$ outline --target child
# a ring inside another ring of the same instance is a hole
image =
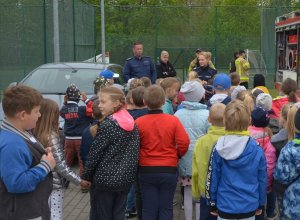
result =
[[[180,88],[180,82],[175,78],[171,77],[167,77],[161,81],[160,85],[163,89],[165,94],[165,99],[166,99],[165,103],[162,107],[162,109],[164,113],[173,115],[174,113],[173,104],[172,106],[172,101],[177,95]]]
[[[39,111],[42,95],[36,90],[30,87],[22,85],[18,85],[5,90],[2,105],[5,117],[1,125],[0,134],[0,207],[1,219],[50,219],[50,210],[48,204],[48,199],[51,193],[53,183],[51,170],[55,167],[56,163],[54,158],[50,149],[45,149],[35,138],[29,131],[35,127],[38,119],[41,115]]]
[[[276,154],[276,150],[272,145],[270,141],[271,137],[272,137],[272,133],[271,129],[267,127],[269,123],[268,111],[265,110],[258,105],[251,114],[252,126],[249,126],[249,130],[251,137],[259,143],[263,150],[266,158],[267,166],[267,203],[266,210],[267,218],[272,218],[276,217],[277,213],[275,211],[275,206],[276,200],[274,192],[272,191],[273,181],[273,174],[277,159]],[[270,95],[269,100],[271,104],[272,99]],[[259,217],[263,219],[263,214]]]
[[[219,219],[245,219],[254,220],[256,215],[261,215],[263,207],[266,201],[266,188],[267,184],[266,171],[266,160],[262,149],[249,135],[248,128],[250,120],[250,111],[244,103],[238,100],[234,100],[226,106],[224,114],[225,135],[219,138],[216,145],[211,154],[212,157],[209,165],[207,177],[207,192],[206,196],[210,203],[212,214],[217,215]]]
[[[254,91],[258,89],[259,90],[260,90],[264,93],[265,93],[269,94],[269,90],[266,88],[265,81],[265,77],[261,74],[255,74],[253,80],[253,88],[251,92],[254,93]]]
[[[56,102],[49,99],[43,99],[41,103],[40,114],[41,112],[41,117],[38,119],[36,127],[33,129],[33,133],[43,145],[46,148],[51,148],[54,157],[57,165],[53,172],[53,190],[50,196],[49,200],[49,204],[51,211],[51,220],[61,220],[62,216],[64,193],[63,178],[67,179],[77,185],[81,184],[82,186],[87,187],[89,186],[89,183],[81,180],[82,179],[68,167],[64,158],[64,155],[62,147],[60,144],[58,131],[59,129],[59,108]]]
[[[190,71],[188,74],[188,81],[199,80],[201,83],[201,79],[200,81],[199,78],[198,73],[194,71]]]
[[[82,161],[80,157],[80,147],[82,135],[83,130],[90,125],[91,119],[90,117],[86,115],[86,106],[78,106],[78,102],[80,101],[80,92],[76,85],[72,84],[66,89],[66,103],[62,107],[60,111],[60,116],[65,119],[64,129],[65,139],[65,153],[67,164],[70,168],[73,164],[74,159],[74,155],[77,155],[80,171],[81,176],[83,172],[83,165]]]
[[[91,189],[91,208],[90,219],[105,219],[124,220],[126,199],[129,189],[135,180],[137,168],[139,147],[139,135],[133,119],[124,108],[125,102],[125,96],[122,91],[114,87],[100,89],[99,95],[99,107],[101,112],[105,118],[98,126],[97,134],[91,146],[88,158],[82,179],[92,182]]]
[[[242,90],[244,91],[240,91],[237,95],[236,99],[241,101],[244,102],[244,103],[247,107],[249,109],[250,113],[252,112],[255,106],[255,104],[253,96],[250,91],[246,90]]]
[[[208,113],[207,106],[198,102],[204,97],[205,91],[203,87],[200,82],[194,81],[186,81],[183,85],[180,91],[185,95],[185,101],[181,104],[183,108],[179,110],[174,114],[180,121],[184,127],[186,132],[189,136],[190,142],[189,149],[185,155],[180,159],[179,164],[179,179],[180,183],[184,188],[184,204],[185,220],[192,220],[192,216],[193,212],[191,181],[192,173],[192,157],[193,153],[194,145],[198,137],[203,135],[207,133],[208,125]],[[200,209],[199,204],[196,207],[196,219],[199,220],[199,211]]]
[[[221,103],[216,103],[210,108],[208,120],[212,125],[208,130],[207,134],[200,137],[195,144],[193,156],[192,169],[192,192],[193,198],[200,202],[200,220],[215,220],[217,217],[210,215],[210,210],[205,198],[205,189],[207,170],[211,152],[212,149],[219,137],[224,136],[225,132],[223,121],[224,110],[226,106]]]
[[[218,103],[222,103],[226,105],[231,101],[231,97],[228,94],[229,90],[231,86],[231,82],[230,78],[226,74],[220,73],[215,78],[213,82],[213,85],[215,93],[209,100],[207,104],[208,108],[210,108],[213,104]]]
[[[143,98],[146,88],[142,86],[140,86],[132,90],[132,96],[131,101],[132,101],[134,106],[132,109],[128,110],[129,113],[134,119],[135,120],[140,117],[144,115],[148,114],[148,110],[147,106],[145,106],[143,99]]]
[[[277,181],[283,184],[286,184],[286,189],[284,193],[283,204],[283,211],[280,219],[300,219],[300,214],[299,210],[300,204],[299,194],[300,186],[299,170],[300,152],[300,137],[299,133],[300,129],[300,110],[298,109],[294,119],[294,123],[296,130],[295,135],[295,139],[288,142],[286,146],[282,149],[275,168],[274,177]]]
[[[173,207],[172,203],[177,183],[177,167],[178,159],[182,157],[186,152],[188,148],[189,142],[188,136],[179,120],[174,116],[168,114],[164,114],[161,109],[165,101],[165,95],[163,89],[158,86],[154,85],[147,88],[144,95],[144,101],[149,110],[149,114],[143,116],[137,119],[136,123],[138,127],[141,142],[140,145],[139,172],[139,179],[141,187],[143,206],[142,216],[144,220],[155,220],[153,219],[169,220],[173,220]]]
[[[231,100],[232,100],[236,99],[239,92],[248,90],[243,86],[237,86],[230,92]],[[232,85],[231,89],[233,87]]]
[[[152,85],[151,80],[147,77],[141,77],[140,79],[143,83],[144,87],[146,88]]]

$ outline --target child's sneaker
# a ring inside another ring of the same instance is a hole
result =
[[[137,212],[135,211],[126,211],[125,214],[126,219],[128,219],[133,218],[137,216]]]

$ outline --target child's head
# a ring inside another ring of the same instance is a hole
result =
[[[97,99],[93,102],[92,109],[92,113],[93,117],[95,120],[99,120],[103,118],[103,116],[100,110],[99,105],[99,100]]]
[[[288,139],[290,140],[294,139],[296,130],[295,123],[295,118],[296,112],[297,112],[299,108],[299,104],[297,103],[295,103],[290,109],[288,113],[286,125],[286,127],[288,135]]]
[[[240,83],[240,75],[238,73],[234,72],[230,74],[231,84],[233,86],[238,86]]]
[[[289,100],[289,102],[293,102],[293,103],[297,102],[297,98],[296,94],[297,90],[297,85],[296,81],[291,79],[292,78],[288,78],[282,83],[281,90],[283,94],[288,96]]]
[[[152,85],[151,80],[147,77],[142,77],[139,79],[143,82],[143,86],[147,88],[148,87],[151,85]]]
[[[255,104],[254,106],[254,99],[252,93],[247,90],[246,90],[239,92],[237,95],[236,99],[237,99],[245,103],[245,104],[248,108],[250,112],[252,112],[254,108]]]
[[[107,87],[111,85],[111,83],[105,78],[101,76],[99,76],[94,80],[93,84],[94,86],[94,93],[97,94],[101,88]]]
[[[37,137],[44,147],[48,147],[49,145],[49,137],[52,133],[53,132],[57,134],[58,134],[59,124],[59,108],[58,104],[54,101],[50,99],[44,99],[41,101],[40,110],[41,116],[38,120],[36,126],[33,130],[33,134]]]
[[[201,101],[205,94],[205,90],[200,82],[196,81],[186,81],[182,86],[180,92],[184,93],[185,101],[194,102],[199,102]]]
[[[261,74],[255,74],[253,80],[253,88],[257,87],[258,86],[265,86],[265,77]]]
[[[132,92],[134,89],[133,90],[129,90],[126,96],[125,103],[126,101],[126,106],[127,110],[131,110],[135,108],[135,106],[132,99]]]
[[[160,78],[156,79],[156,80],[155,84],[159,86],[160,86],[160,83],[165,79],[163,78]]]
[[[192,71],[188,73],[188,81],[190,81],[199,79],[198,73],[194,71]]]
[[[161,81],[160,85],[164,91],[165,93],[165,97],[168,99],[174,99],[177,95],[179,91],[180,87],[180,83],[177,78],[171,77],[167,77]]]
[[[250,123],[250,112],[248,107],[242,101],[238,100],[234,100],[228,104],[225,109],[224,116],[224,120],[225,130],[228,131],[243,131],[247,130]]]
[[[76,85],[74,84],[70,84],[67,89],[66,92],[67,99],[68,101],[72,101],[79,102],[80,98],[80,91]]]
[[[215,77],[213,81],[213,86],[216,94],[217,93],[227,93],[228,95],[228,92],[231,86],[231,80],[227,74],[221,73],[219,74]]]
[[[251,115],[252,125],[256,127],[260,127],[264,128],[268,126],[270,118],[269,119],[268,111],[267,111],[260,107],[256,107],[252,112]]]
[[[259,94],[256,98],[256,107],[259,107],[265,110],[266,111],[270,111],[272,108],[272,98],[269,94],[263,93]]]
[[[132,90],[132,100],[135,106],[140,107],[144,107],[145,105],[143,99],[144,99],[144,95],[146,88],[142,86],[137,87],[136,89]]]
[[[242,91],[246,91],[247,89],[243,86],[236,86],[231,93],[231,99],[233,100],[237,98],[238,93]]]
[[[292,106],[292,104],[288,103],[284,105],[281,110],[280,114],[279,123],[282,127],[286,128],[288,113],[290,109]]]
[[[223,119],[225,108],[226,106],[222,103],[215,103],[217,104],[213,104],[210,109],[209,114],[208,120],[213,126],[224,127]]]
[[[2,105],[4,113],[7,119],[11,119],[18,120],[22,125],[22,129],[29,130],[35,127],[37,121],[40,116],[40,105],[42,98],[41,93],[34,89],[30,87],[22,85],[17,85],[9,88],[4,91],[4,96],[2,101]]]
[[[129,84],[129,90],[131,90],[137,88],[139,86],[144,86],[144,84],[142,80],[137,78],[132,78],[134,79],[130,79],[128,82]]]
[[[124,107],[125,103],[125,96],[122,90],[119,89],[115,87],[108,87],[100,90],[99,94],[98,92],[99,102],[99,106],[100,110],[104,117],[108,116],[118,111]]]
[[[152,85],[145,90],[144,97],[143,97],[145,105],[151,110],[161,109],[161,108],[165,102],[165,95],[164,91],[161,87],[156,85]]]

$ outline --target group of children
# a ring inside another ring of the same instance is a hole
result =
[[[300,201],[297,197],[300,186],[299,178],[300,112],[296,94],[297,88],[296,82],[290,79],[284,81],[282,87],[282,96],[273,101],[265,87],[263,77],[259,75],[255,76],[255,87],[251,92],[239,85],[238,75],[217,74],[211,83],[215,94],[208,98],[204,82],[190,73],[189,80],[182,85],[179,79],[170,77],[157,80],[157,85],[149,85],[149,79],[134,79],[130,81],[127,94],[113,85],[111,72],[104,71],[94,82],[95,95],[89,99],[74,85],[70,85],[66,91],[65,102],[61,109],[54,101],[43,99],[39,92],[29,87],[20,85],[7,89],[4,94],[3,105],[5,116],[0,132],[0,214],[0,219],[62,219],[63,197],[68,180],[81,186],[82,192],[90,191],[90,219],[122,220],[136,211],[139,219],[150,220],[156,219],[167,220],[173,219],[173,198],[178,183],[183,187],[185,219],[192,220],[194,208],[196,219],[264,219],[265,213],[268,220],[275,219],[279,214],[281,219],[300,219]],[[80,167],[80,175],[75,174],[70,168],[76,153]],[[59,115],[65,119],[64,136],[59,131]],[[279,207],[280,213],[275,210],[276,199]],[[82,106],[78,104],[81,99],[87,104]]]

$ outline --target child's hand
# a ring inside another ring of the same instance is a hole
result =
[[[257,209],[255,215],[257,216],[262,214],[262,209]]]
[[[218,211],[216,209],[215,211],[211,211],[210,214],[214,216],[218,216]]]
[[[80,182],[81,187],[84,188],[90,188],[91,184],[89,181],[83,180]]]
[[[85,92],[81,92],[81,99],[84,103],[87,99],[87,96]]]
[[[41,160],[47,161],[50,166],[51,166],[51,170],[53,170],[55,168],[56,164],[56,162],[53,156],[52,152],[48,152],[47,155],[45,153],[42,157]]]

